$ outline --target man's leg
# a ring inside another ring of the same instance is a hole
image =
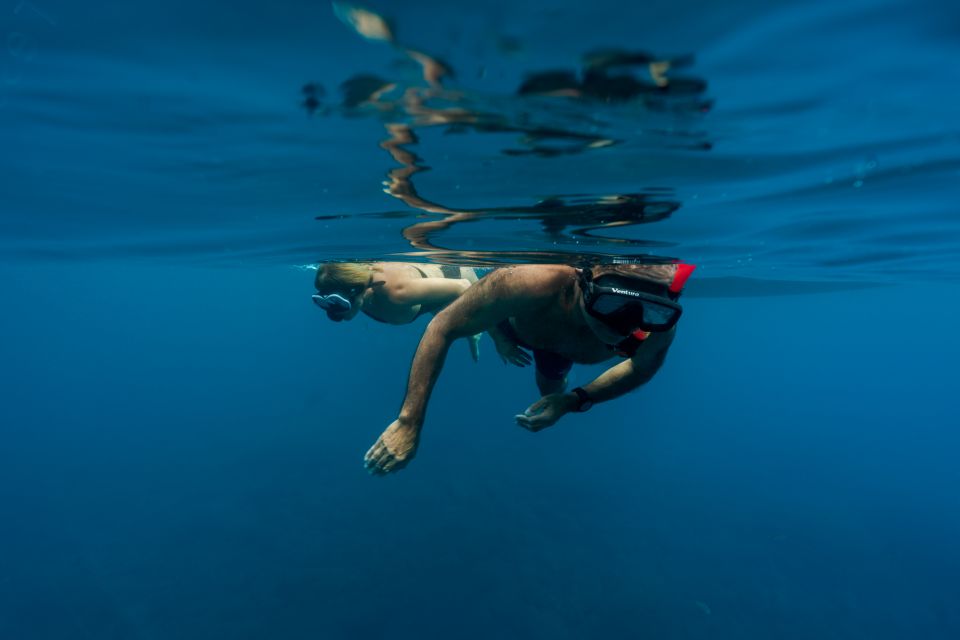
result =
[[[567,375],[574,364],[569,360],[554,353],[534,349],[534,355],[536,374],[536,384],[542,396],[564,392],[567,382]]]

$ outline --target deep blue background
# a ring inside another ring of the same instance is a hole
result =
[[[75,2],[10,0],[0,5],[0,639],[319,638],[960,638],[960,482],[956,363],[960,350],[960,127],[960,11],[956,2],[867,0],[850,2],[595,2],[377,3],[405,42],[445,58],[458,72],[454,85],[482,105],[551,119],[512,95],[526,71],[576,67],[583,52],[599,46],[697,54],[691,73],[709,81],[710,114],[666,116],[632,106],[567,105],[585,121],[607,121],[621,145],[548,160],[503,156],[514,138],[422,130],[415,151],[432,170],[416,177],[420,192],[451,207],[527,206],[551,193],[601,195],[661,188],[683,206],[669,220],[617,233],[700,266],[690,283],[679,333],[663,371],[644,389],[534,435],[517,428],[511,417],[537,399],[531,372],[504,368],[487,339],[479,365],[457,344],[436,390],[417,461],[395,477],[371,478],[361,456],[396,415],[422,324],[388,328],[364,319],[333,326],[310,303],[312,272],[297,266],[321,260],[391,255],[409,249],[398,230],[421,215],[379,191],[392,162],[378,146],[384,130],[376,117],[306,116],[298,103],[303,82],[321,82],[332,105],[339,82],[360,72],[417,80],[395,51],[351,34],[323,2]],[[631,244],[580,245],[572,235],[555,246],[535,224],[491,222],[457,227],[441,239],[452,248],[635,252]],[[710,151],[684,152],[669,146],[673,134],[711,141]],[[572,382],[583,384],[601,369],[576,368]],[[500,51],[503,36],[520,43],[519,51]],[[353,215],[405,210],[395,217]]]
[[[1,320],[5,394],[0,479],[4,553],[0,557],[0,636],[12,638],[309,637],[759,637],[804,638],[954,637],[960,627],[955,601],[960,528],[956,424],[957,288],[900,287],[804,296],[717,299],[692,296],[668,364],[654,382],[635,394],[533,435],[514,426],[511,416],[536,398],[530,372],[504,369],[486,340],[480,365],[470,363],[465,347],[453,349],[432,406],[417,462],[396,477],[371,478],[362,470],[361,455],[395,415],[418,326],[379,329],[366,320],[332,326],[309,304],[304,272],[292,269],[199,269],[103,265],[5,267],[7,312]],[[924,311],[920,326],[905,329],[888,320],[892,309]],[[587,381],[589,368],[579,368],[573,382]]]

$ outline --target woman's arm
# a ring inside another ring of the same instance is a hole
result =
[[[415,278],[391,286],[387,285],[385,292],[389,301],[396,304],[411,305],[419,304],[431,309],[444,307],[462,295],[472,284],[466,279],[429,278]]]

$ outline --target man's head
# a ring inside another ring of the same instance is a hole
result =
[[[617,275],[634,279],[642,282],[652,290],[665,297],[669,297],[669,289],[677,273],[678,264],[621,264],[597,265],[589,269],[591,276],[594,281],[608,275]]]
[[[676,302],[684,281],[692,270],[691,266],[674,264],[652,265],[602,265],[580,272],[581,306],[585,320],[598,337],[609,344],[615,344],[638,330],[653,332],[669,331],[677,322],[683,310]]]
[[[314,302],[327,313],[328,318],[337,322],[349,320],[355,317],[362,307],[364,293],[371,283],[372,267],[371,263],[326,263],[319,266],[315,280],[316,293],[313,297]]]

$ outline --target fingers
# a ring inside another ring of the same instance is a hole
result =
[[[518,425],[526,429],[531,431],[535,431],[534,424],[529,416],[523,414],[519,414],[514,417]]]
[[[387,459],[380,468],[380,472],[376,475],[384,475],[391,472],[399,470],[405,467],[408,461],[404,460],[400,460],[392,456]]]
[[[383,475],[396,468],[399,468],[398,461],[389,450],[380,437],[367,453],[364,458],[365,466],[368,472],[374,475]]]
[[[536,432],[550,425],[542,416],[535,415],[520,414],[514,417],[518,425],[532,432]]]
[[[379,438],[370,449],[366,453],[364,457],[365,463],[369,465],[371,461],[377,458],[380,452],[384,447],[383,443],[381,438]]]
[[[547,396],[541,398],[529,406],[524,412],[524,416],[534,416],[540,414],[544,410],[547,405],[549,401]]]
[[[496,346],[498,354],[504,363],[522,367],[529,365],[533,361],[531,355],[515,344],[510,343],[498,342]]]
[[[389,455],[388,451],[382,440],[378,439],[375,443],[364,456],[364,465],[368,472],[374,474],[379,471],[382,459]]]
[[[516,421],[519,426],[534,432],[542,428],[540,415],[545,405],[543,398],[529,406],[522,414],[515,416]]]
[[[555,395],[549,395],[541,398],[532,404],[521,414],[514,417],[518,425],[533,432],[536,432],[551,426],[562,416],[562,413],[558,413],[558,409],[555,403],[559,396]]]
[[[518,349],[514,355],[513,353],[513,364],[520,367],[524,367],[530,365],[532,362],[532,358],[529,354],[522,350]]]
[[[381,437],[377,441],[368,451],[364,457],[364,465],[367,471],[372,475],[385,475],[390,472],[399,470],[405,467],[413,457],[412,454],[405,459],[398,458],[387,446]]]

